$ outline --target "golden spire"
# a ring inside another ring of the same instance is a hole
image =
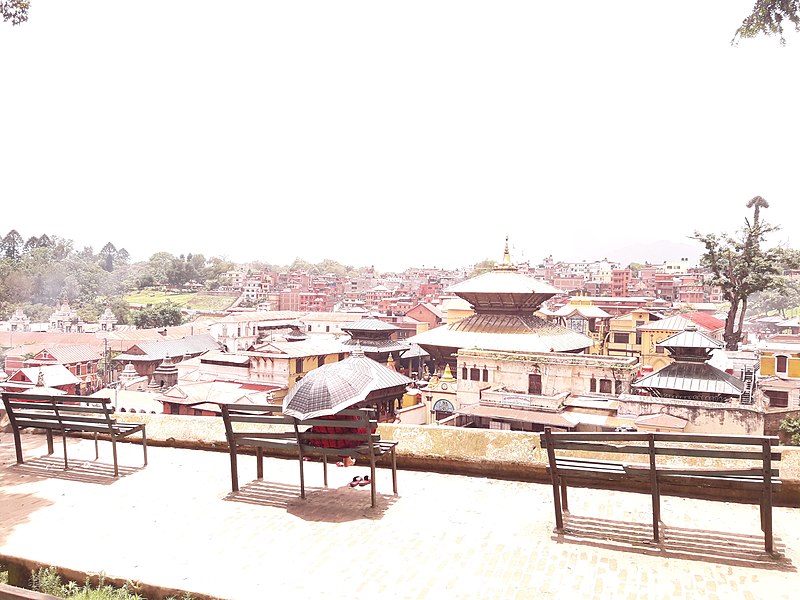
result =
[[[505,244],[502,262],[496,265],[496,270],[516,270],[517,268],[511,261],[508,243],[508,235],[505,239]]]

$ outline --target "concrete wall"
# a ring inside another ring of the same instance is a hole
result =
[[[378,431],[383,439],[399,441],[396,452],[399,468],[550,483],[550,478],[546,471],[547,455],[540,447],[538,434],[524,432],[397,424],[381,424]],[[222,418],[209,417],[134,414],[118,416],[120,421],[147,423],[148,444],[201,449],[227,451]],[[782,447],[783,454],[780,468],[783,490],[775,502],[800,508],[800,447]],[[619,456],[615,459],[633,462],[641,461],[641,456]]]
[[[688,400],[626,395],[620,397],[618,413],[620,416],[627,415],[641,416],[663,412],[689,421],[684,433],[720,433],[754,435],[761,435],[764,430],[764,414],[756,408],[746,406]]]

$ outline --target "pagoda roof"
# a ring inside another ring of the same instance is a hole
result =
[[[383,331],[392,332],[397,331],[401,328],[397,327],[373,316],[367,316],[357,321],[341,325],[341,329],[345,331]]]
[[[510,270],[493,270],[451,286],[446,290],[462,297],[466,294],[493,294],[498,293],[532,295],[545,295],[550,296],[563,293],[562,291],[541,280]]]
[[[632,388],[645,389],[674,390],[674,391],[739,396],[744,390],[744,382],[706,363],[675,362],[654,373],[643,378],[632,384]]]
[[[591,346],[593,342],[589,337],[556,324],[550,323],[534,316],[508,315],[485,315],[477,314],[450,325],[446,325],[426,331],[411,337],[408,341],[423,346],[435,346],[465,349],[474,348],[499,351],[520,352],[565,352],[582,350]]]
[[[687,329],[671,336],[655,344],[660,347],[675,348],[692,348],[715,349],[720,349],[724,347],[723,343],[715,339],[700,331],[695,327],[688,327]]]

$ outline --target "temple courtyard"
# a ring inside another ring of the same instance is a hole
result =
[[[398,472],[399,496],[392,495],[390,470],[378,469],[378,507],[370,508],[368,486],[351,487],[348,482],[369,472],[362,464],[346,468],[329,467],[329,488],[322,486],[322,464],[306,462],[307,500],[300,500],[298,461],[266,458],[264,481],[255,481],[255,457],[240,456],[240,492],[231,494],[229,458],[225,452],[149,447],[149,465],[143,468],[141,445],[120,444],[121,478],[113,479],[110,443],[100,441],[100,460],[95,460],[92,440],[69,440],[70,470],[64,471],[58,442],[55,455],[47,456],[44,435],[23,435],[26,463],[17,466],[10,432],[0,435],[0,562],[53,565],[74,574],[103,574],[114,581],[132,580],[150,600],[185,590],[198,599],[255,600],[267,598],[595,598],[796,598],[800,583],[800,508],[775,508],[774,525],[779,557],[765,555],[757,506],[665,497],[661,508],[666,531],[661,545],[651,543],[649,496],[580,488],[571,492],[567,535],[553,534],[552,488],[544,484],[404,470]]]

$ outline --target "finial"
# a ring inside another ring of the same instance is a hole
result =
[[[516,266],[512,264],[509,249],[508,240],[508,236],[506,236],[505,241],[504,251],[502,261],[496,267],[497,270],[516,270]]]

